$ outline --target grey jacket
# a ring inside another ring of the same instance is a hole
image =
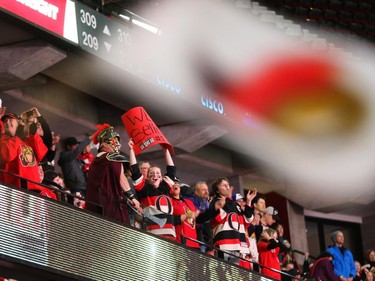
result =
[[[76,149],[69,151],[65,151],[61,152],[59,158],[58,163],[61,167],[64,178],[65,186],[70,189],[71,192],[82,191],[86,190],[86,181],[85,176],[82,170],[82,162],[77,158],[83,151],[87,145],[91,142],[90,138],[85,138],[79,145]]]

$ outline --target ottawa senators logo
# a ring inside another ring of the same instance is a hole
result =
[[[188,218],[187,220],[182,223],[184,223],[188,225],[192,228],[195,229],[195,219],[193,218]],[[184,207],[185,213],[187,216],[191,214],[192,212],[188,207]]]
[[[157,209],[158,210],[163,213],[168,214],[172,214],[173,212],[173,210],[172,203],[169,197],[164,195],[160,195],[156,200],[155,205]]]
[[[230,227],[234,230],[238,232],[239,232],[240,227],[240,223],[238,214],[233,212],[228,215],[228,219],[227,220]]]
[[[22,166],[26,167],[35,166],[36,164],[35,155],[33,149],[29,146],[27,146],[21,145],[21,153],[19,156]]]

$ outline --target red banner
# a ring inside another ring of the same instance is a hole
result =
[[[142,152],[148,148],[152,147],[159,144],[165,147],[173,154],[173,148],[165,137],[144,109],[143,107],[136,107],[131,109],[121,116],[122,121],[128,134],[129,138],[133,140],[134,144],[134,151],[136,155]]]
[[[65,16],[66,0],[42,0],[38,1],[16,0],[0,0],[0,7],[5,9],[25,19],[57,34],[64,37],[64,24]]]

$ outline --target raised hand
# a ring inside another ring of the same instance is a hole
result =
[[[217,210],[224,207],[226,203],[226,198],[222,196],[215,202],[215,209]]]
[[[254,187],[251,191],[250,189],[246,196],[246,202],[249,207],[251,207],[251,203],[253,199],[254,199],[257,194],[257,189],[255,188]]]
[[[130,138],[128,142],[128,146],[130,150],[131,148],[131,151],[134,147],[134,143],[132,139]]]
[[[131,200],[130,201],[130,202],[132,205],[133,206],[136,208],[139,213],[143,213],[141,212],[143,211],[141,206],[138,200],[134,198]]]
[[[60,142],[60,135],[59,134],[57,135],[54,134],[54,132],[52,132],[52,144],[54,145]]]
[[[270,237],[268,233],[265,231],[264,230],[261,234],[261,238],[268,241],[271,239],[273,238],[271,237]]]

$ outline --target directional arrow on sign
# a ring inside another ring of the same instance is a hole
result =
[[[105,25],[103,32],[105,34],[109,36],[111,36],[110,30],[109,29],[107,25]]]

